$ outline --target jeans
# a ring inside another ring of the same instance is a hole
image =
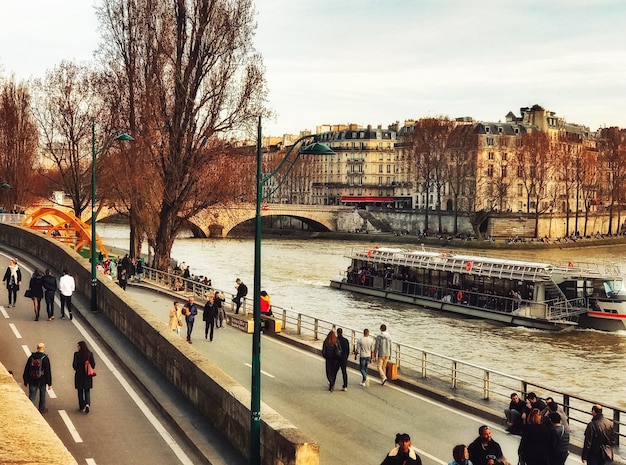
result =
[[[71,314],[71,294],[70,296],[66,296],[62,294],[60,295],[61,309],[61,315],[64,316],[65,314],[65,308],[67,308],[68,314]]]
[[[215,324],[215,318],[213,318],[209,317],[209,319],[205,321],[205,338],[206,340],[208,334],[209,336],[209,340],[212,341],[213,339],[214,330]]]
[[[194,319],[187,319],[186,324],[187,322],[187,341],[191,341],[191,336],[193,328],[194,323]]]
[[[35,405],[38,390],[39,392],[39,411],[42,412],[46,409],[46,393],[47,385],[44,383],[40,385],[35,383],[29,383],[29,398],[34,405]]]
[[[14,305],[16,304],[17,292],[17,286],[10,286],[8,287],[9,305]]]
[[[367,371],[371,358],[369,357],[360,357],[359,364],[359,368],[362,375],[362,381],[365,382],[367,378]]]
[[[82,411],[87,405],[90,405],[90,389],[82,388],[77,388],[79,407]]]
[[[54,314],[54,299],[55,295],[54,292],[50,292],[46,291],[45,294],[46,310],[49,318],[53,316]]]

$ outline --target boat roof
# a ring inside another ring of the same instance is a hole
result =
[[[621,273],[618,266],[598,263],[569,263],[562,265],[557,265],[549,263],[487,256],[459,254],[446,250],[421,249],[415,250],[401,248],[383,247],[374,247],[367,250],[353,253],[350,258],[394,265],[412,266],[421,268],[438,269],[456,272],[488,275],[492,276],[496,275],[537,280],[547,279],[554,274],[564,275],[567,279],[588,278],[621,279]]]

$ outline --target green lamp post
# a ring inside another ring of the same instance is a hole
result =
[[[261,414],[260,410],[261,398],[261,320],[260,303],[261,281],[261,206],[264,200],[270,197],[283,183],[289,173],[301,155],[330,154],[336,153],[324,144],[316,142],[317,135],[309,135],[302,137],[295,141],[277,167],[271,172],[264,176],[261,171],[262,159],[261,136],[261,119],[259,116],[258,126],[256,188],[255,242],[254,253],[254,281],[253,304],[254,328],[252,346],[251,410],[249,465],[260,465],[261,461],[260,452],[260,434]],[[285,172],[282,178],[269,191],[264,193],[263,189],[267,182],[273,178],[285,166]],[[306,140],[312,141],[307,145],[303,146],[292,156],[293,149]]]
[[[91,297],[90,308],[93,312],[97,311],[97,273],[96,262],[97,258],[96,249],[97,245],[96,222],[96,170],[97,156],[107,150],[112,142],[117,140],[122,141],[131,141],[134,139],[123,130],[118,130],[114,131],[109,135],[100,149],[96,151],[95,121],[92,121],[92,179],[91,186],[92,190],[91,215],[91,249],[90,253],[91,257]]]

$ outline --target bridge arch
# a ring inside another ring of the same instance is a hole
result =
[[[278,213],[268,212],[261,212],[261,218],[280,217],[286,217],[295,219],[307,225],[313,230],[327,232],[333,230],[333,225],[324,224],[324,222],[307,216],[296,214],[287,214],[283,212]],[[245,217],[241,217],[238,222],[233,222],[226,225],[212,225],[208,227],[211,228],[211,232],[216,231],[221,227],[222,237],[226,237],[236,228],[244,223],[255,220],[256,214]]]
[[[79,253],[84,247],[91,248],[91,226],[81,220],[71,213],[51,207],[40,207],[33,211],[22,221],[21,226],[42,232],[72,247]],[[106,258],[108,258],[108,252],[102,242],[98,234],[96,233],[96,245]]]

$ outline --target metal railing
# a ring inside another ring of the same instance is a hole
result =
[[[569,419],[570,425],[574,425],[572,435],[582,437],[583,428],[590,420],[590,411],[593,404],[603,404],[605,417],[613,420],[617,446],[626,434],[626,417],[624,409],[604,404],[597,399],[590,400],[509,374],[409,345],[394,341],[392,345],[392,356],[390,362],[396,364],[400,375],[407,379],[431,384],[435,387],[449,390],[456,395],[481,403],[492,408],[508,408],[511,392],[527,393],[534,392],[542,398],[551,397],[562,406]],[[315,317],[278,307],[272,306],[274,317],[282,321],[282,331],[311,342],[322,341],[329,332],[337,328],[335,323]],[[166,273],[144,266],[144,279],[153,284],[173,290],[173,284],[179,275],[173,272]],[[185,288],[180,292],[182,298],[192,296],[205,299],[209,292],[215,292],[212,288],[194,280],[183,280]],[[363,330],[342,326],[345,335],[350,341],[353,348]],[[232,299],[226,298],[227,310],[233,308]],[[243,308],[247,307],[249,299],[245,299]],[[223,293],[228,296],[233,294]]]

